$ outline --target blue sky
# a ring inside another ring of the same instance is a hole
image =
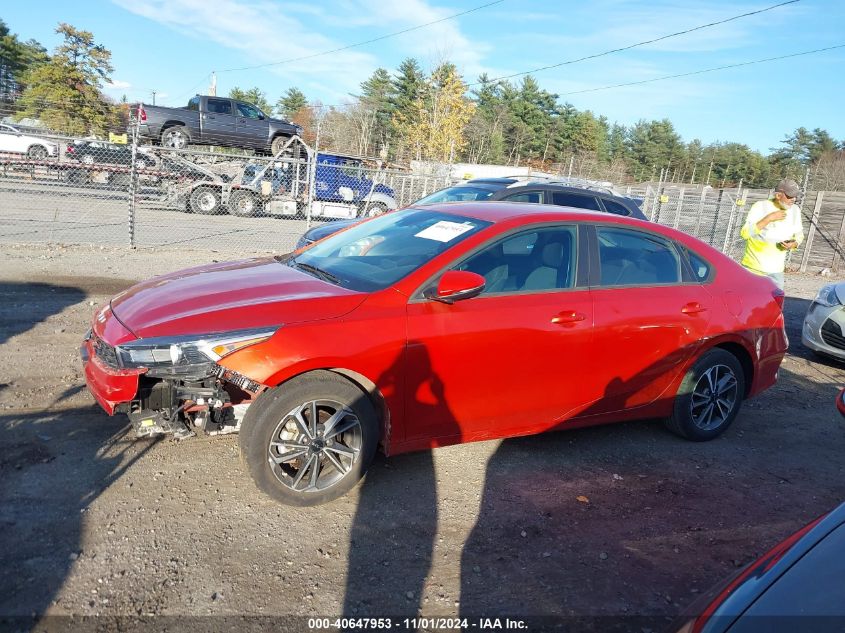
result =
[[[342,104],[379,65],[392,72],[405,57],[415,56],[426,70],[445,58],[455,62],[470,83],[483,71],[494,78],[608,50],[777,4],[780,0],[685,2],[678,0],[597,0],[590,2],[539,0],[507,0],[461,17],[361,47],[298,62],[239,72],[221,71],[318,53],[425,23],[485,4],[488,0],[326,0],[322,2],[263,0],[41,0],[36,11],[30,3],[12,2],[0,7],[0,15],[22,39],[34,38],[51,50],[59,41],[53,30],[61,20],[93,32],[98,42],[112,51],[115,70],[108,94],[150,102],[150,89],[158,92],[157,103],[182,106],[192,94],[207,90],[209,73],[218,70],[218,94],[235,87],[259,86],[273,103],[291,85],[326,104]],[[845,4],[837,0],[802,0],[787,6],[636,49],[533,74],[541,86],[573,104],[628,126],[641,118],[670,118],[685,141],[737,141],[766,153],[796,127],[825,128],[837,139],[845,140],[845,49],[671,80],[579,94],[566,93],[845,44]]]

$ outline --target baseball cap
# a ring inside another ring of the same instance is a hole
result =
[[[800,186],[793,179],[782,179],[777,185],[775,189],[776,192],[781,192],[789,198],[797,198],[800,193]]]

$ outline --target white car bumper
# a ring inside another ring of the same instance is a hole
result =
[[[805,317],[802,329],[802,342],[804,346],[822,354],[840,359],[845,360],[845,307],[839,305],[831,307],[812,302]]]

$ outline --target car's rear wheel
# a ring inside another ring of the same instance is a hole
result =
[[[727,429],[738,414],[745,392],[745,377],[741,364],[735,356],[726,350],[715,348],[704,353],[687,372],[676,395],[673,413],[666,423],[669,430],[687,439],[695,441],[705,441],[717,437]]]
[[[221,196],[220,191],[211,187],[199,187],[192,192],[190,199],[191,210],[196,213],[210,215],[214,215],[222,213]]]
[[[86,154],[81,157],[81,162],[86,165],[94,165],[95,161],[94,155]]]
[[[374,456],[378,441],[378,423],[375,410],[367,395],[355,385],[339,375],[321,371],[295,378],[263,395],[250,406],[242,423],[239,436],[241,456],[258,488],[280,503],[298,506],[312,506],[338,498],[355,486],[365,473]]]

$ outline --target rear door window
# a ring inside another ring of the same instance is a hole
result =
[[[230,101],[225,99],[219,99],[209,98],[207,101],[207,111],[211,113],[231,115],[232,114]]]
[[[604,206],[606,211],[610,213],[625,216],[630,216],[631,214],[630,210],[622,204],[616,201],[606,198],[602,198],[602,202]]]
[[[600,285],[608,287],[621,286],[645,286],[681,283],[681,264],[679,255],[670,242],[661,237],[643,232],[614,228],[597,228],[597,235],[600,265]]]
[[[600,211],[602,210],[595,196],[568,192],[559,192],[557,191],[552,193],[552,200],[554,205],[573,207],[583,209]]]

